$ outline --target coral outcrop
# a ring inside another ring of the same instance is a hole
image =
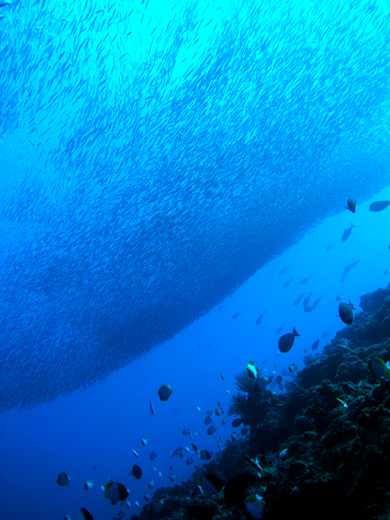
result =
[[[224,479],[226,483],[234,476],[248,470],[247,457],[253,458],[258,455],[263,470],[262,479],[254,471],[245,496],[256,493],[263,497],[266,503],[263,519],[272,520],[287,518],[298,518],[302,520],[317,518],[341,519],[382,520],[390,518],[390,378],[377,379],[369,369],[369,361],[374,358],[390,359],[390,287],[366,295],[361,298],[362,313],[356,314],[352,325],[344,328],[324,350],[322,356],[309,363],[298,375],[296,387],[288,394],[274,394],[266,390],[260,392],[252,385],[242,405],[245,409],[243,415],[245,425],[250,426],[250,436],[231,444],[211,462],[197,469],[193,477],[181,486],[157,490],[154,497],[165,501],[160,512],[154,513],[150,503],[134,519],[144,520],[155,519],[241,519],[248,518],[242,501],[227,505],[223,491],[208,499],[197,491],[196,478],[203,472],[211,472]]]

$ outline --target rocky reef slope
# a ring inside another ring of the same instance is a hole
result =
[[[243,499],[251,494],[259,494],[266,502],[263,518],[270,520],[285,518],[298,518],[302,520],[317,518],[351,518],[383,520],[390,518],[390,378],[378,379],[369,369],[370,360],[381,357],[386,363],[390,358],[390,286],[361,297],[362,312],[356,315],[352,325],[344,328],[325,349],[321,357],[311,362],[299,373],[296,386],[290,393],[276,395],[266,390],[259,392],[252,386],[238,405],[245,424],[251,427],[249,438],[232,443],[212,461],[198,469],[191,479],[181,486],[157,490],[153,498],[164,500],[160,512],[154,512],[152,504],[146,505],[142,512],[132,519],[195,519],[199,520],[252,518],[245,509]],[[233,477],[248,470],[246,455],[254,459],[257,454],[263,470],[261,479],[254,470],[247,489],[228,504],[223,490],[209,499],[199,493],[195,479],[204,472],[210,472],[224,479],[225,484]],[[278,455],[284,450],[288,450],[283,459]]]

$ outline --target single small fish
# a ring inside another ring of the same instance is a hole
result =
[[[179,455],[183,451],[183,447],[181,446],[177,448],[171,453],[170,458],[171,456],[171,458]]]
[[[204,420],[204,424],[207,425],[208,425],[212,422],[212,418],[209,416],[207,416]]]
[[[155,416],[155,410],[151,400],[149,401],[150,407],[150,411],[153,416]]]
[[[224,374],[219,374],[221,375],[221,378],[224,382],[225,380],[225,379],[223,375]]]
[[[299,281],[300,285],[303,285],[307,283],[311,278],[312,277],[307,277],[303,278],[300,282]]]
[[[294,332],[285,334],[280,338],[278,343],[279,349],[281,352],[286,353],[291,350],[295,340],[295,336],[296,337],[301,335],[297,333],[295,327],[293,327],[293,331]]]
[[[172,393],[172,387],[168,384],[164,384],[159,388],[158,393],[159,397],[161,401],[167,401],[171,395]]]
[[[326,250],[327,252],[331,250],[335,244],[336,243],[333,243],[329,244],[326,248]]]
[[[286,288],[288,287],[293,280],[293,278],[290,279],[284,283],[283,287]]]
[[[312,309],[315,309],[319,303],[321,299],[323,299],[322,295],[314,301],[312,305]]]
[[[150,455],[150,460],[153,461],[157,456],[158,455],[154,452],[151,452]]]
[[[142,472],[141,468],[137,465],[135,464],[132,469],[130,473],[127,475],[132,476],[133,476],[138,480],[142,478]]]
[[[312,345],[311,348],[312,351],[314,351],[318,348],[320,341],[318,338]]]
[[[383,378],[389,378],[390,376],[390,363],[388,362],[385,363],[382,359],[378,358],[376,358],[369,361],[369,365],[370,369],[372,372],[378,379]]]
[[[262,478],[263,470],[259,463],[259,457],[258,455],[253,459],[246,455],[244,455],[245,458],[248,464],[254,469],[255,469],[259,477]]]
[[[288,453],[288,449],[287,448],[283,450],[279,453],[279,458],[282,459],[286,457]]]
[[[135,457],[138,458],[139,458],[139,454],[133,449],[131,450]]]
[[[93,485],[93,483],[89,481],[86,481],[84,484],[84,490],[88,490],[92,489]]]
[[[58,475],[57,481],[56,481],[59,486],[66,486],[70,485],[70,478],[66,472],[63,472]]]
[[[339,305],[339,315],[342,320],[345,324],[350,325],[353,323],[353,310],[356,310],[351,302],[347,303],[341,302]]]
[[[264,310],[257,319],[256,321],[256,325],[260,325],[262,321],[264,315],[266,311]]]
[[[235,313],[232,317],[232,319],[235,319],[241,315],[241,312],[237,312],[239,313]]]
[[[304,295],[305,295],[306,291],[304,291],[304,292],[300,294],[296,300],[294,301],[293,306],[297,306],[300,302]]]
[[[223,480],[215,475],[210,473],[206,473],[197,479],[197,483],[200,490],[207,498],[210,498],[221,491],[223,487]]]
[[[390,204],[390,201],[376,201],[369,206],[369,211],[374,212],[378,212],[382,211],[387,208]]]
[[[117,503],[125,500],[129,495],[127,490],[124,485],[118,482],[108,481],[102,488],[104,497],[109,499],[112,505],[116,505]]]
[[[211,452],[207,450],[201,450],[199,453],[199,458],[202,460],[210,460],[212,456],[212,452]]]
[[[209,436],[214,434],[216,432],[216,428],[214,426],[210,426],[207,430],[207,433]]]
[[[336,398],[336,400],[337,400],[341,403],[344,408],[348,408],[348,406],[346,402],[339,398]]]
[[[193,458],[189,458],[188,460],[187,458],[186,465],[190,465],[194,463],[194,459]]]
[[[355,198],[350,198],[350,196],[347,200],[347,204],[346,209],[350,210],[353,213],[357,212],[356,211],[356,205],[357,203]]]
[[[279,272],[279,276],[283,274],[288,270],[288,266],[286,266],[282,268]]]
[[[308,306],[311,295],[311,293],[309,293],[309,295],[305,298],[303,302],[303,306],[306,307]]]
[[[249,517],[255,519],[260,519],[263,515],[266,503],[260,495],[256,494],[252,494],[247,497],[244,501],[245,507],[249,514]],[[247,513],[245,516],[248,517]]]
[[[348,228],[344,230],[341,240],[341,242],[345,242],[349,237],[351,233],[353,228],[356,228],[356,226],[351,223],[351,226]]]
[[[142,446],[146,447],[147,446],[149,442],[148,439],[144,438],[142,438],[141,441]]]
[[[278,328],[275,332],[275,335],[278,335],[282,330],[285,324],[284,324]]]
[[[251,361],[249,361],[247,365],[247,371],[249,375],[252,379],[257,379],[258,375],[258,369],[255,364]]]

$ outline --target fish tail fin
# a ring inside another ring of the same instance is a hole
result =
[[[293,328],[293,335],[296,336],[301,336],[296,330],[294,326]]]

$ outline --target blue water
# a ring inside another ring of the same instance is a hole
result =
[[[343,325],[337,315],[336,295],[358,307],[359,295],[388,284],[388,210],[375,214],[368,211],[369,200],[389,199],[388,106],[390,69],[388,32],[389,8],[383,3],[303,2],[290,0],[277,7],[274,2],[242,2],[227,9],[226,2],[160,2],[156,0],[108,3],[86,0],[82,6],[43,0],[31,4],[22,0],[0,8],[0,261],[1,275],[0,290],[0,519],[81,518],[80,507],[87,507],[97,520],[113,517],[119,510],[102,497],[99,487],[112,477],[130,488],[131,514],[136,514],[135,501],[143,505],[148,481],[155,479],[155,488],[169,485],[170,463],[180,484],[194,469],[169,453],[179,446],[192,446],[181,430],[190,427],[195,445],[217,451],[215,436],[229,440],[233,428],[221,425],[222,417],[213,417],[217,432],[208,438],[203,422],[207,410],[214,410],[219,399],[226,413],[235,387],[234,377],[253,359],[269,374],[279,374],[294,361],[300,367],[314,340],[321,339],[317,354]],[[282,335],[296,327],[300,335],[289,354],[278,354],[276,330],[284,324]],[[305,289],[321,301],[312,313],[292,304]],[[171,383],[174,392],[167,403],[159,402],[157,392],[162,383]],[[69,473],[72,485],[61,489],[55,482],[61,470]],[[140,482],[127,475],[137,461],[145,473]],[[358,198],[356,215],[343,208],[349,195]],[[341,284],[343,269],[355,259],[360,261]],[[345,243],[341,243],[342,232],[353,223],[357,226]],[[82,490],[86,479],[95,483],[91,491]],[[151,450],[159,454],[152,464],[148,461]],[[153,401],[157,415],[150,415],[149,399]],[[143,436],[149,439],[148,447],[140,446]],[[305,277],[312,277],[304,286],[298,282]],[[256,318],[265,310],[261,326]]]

